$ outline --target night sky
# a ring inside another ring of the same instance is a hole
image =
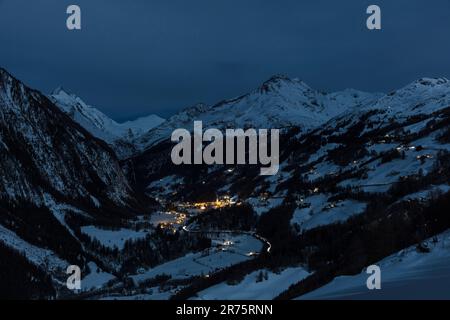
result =
[[[167,117],[178,110],[199,102],[213,103],[245,93],[257,87],[274,74],[283,74],[302,79],[314,88],[326,91],[340,90],[349,87],[369,91],[390,91],[421,77],[450,77],[450,0],[426,0],[367,1],[363,0],[327,1],[276,0],[70,0],[0,0],[0,65],[31,86],[47,93],[61,85],[117,120],[121,121],[152,113]],[[82,10],[82,31],[68,31],[66,27],[66,9],[69,4],[78,4]],[[382,31],[369,31],[366,27],[366,7],[371,4],[378,4],[382,10]]]

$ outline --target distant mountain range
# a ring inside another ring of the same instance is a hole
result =
[[[49,96],[50,100],[75,121],[97,138],[101,139],[113,146],[118,156],[123,157],[131,155],[135,150],[130,142],[144,134],[148,131],[164,122],[165,120],[155,115],[151,115],[122,123],[118,123],[107,116],[98,109],[87,104],[80,98],[74,94],[68,93],[61,87],[54,90],[52,94]]]
[[[215,297],[222,291],[233,297],[296,298],[323,286],[342,275],[358,275],[364,267],[393,255],[408,247],[408,258],[415,246],[420,257],[439,245],[429,243],[435,236],[437,243],[448,237],[438,236],[450,228],[449,208],[450,174],[450,81],[443,78],[423,78],[389,94],[365,93],[354,89],[329,94],[312,89],[302,81],[276,75],[248,94],[210,106],[200,104],[183,110],[166,120],[153,115],[125,123],[117,123],[73,94],[59,88],[48,96],[28,87],[5,70],[0,68],[0,254],[11,263],[0,268],[0,296],[31,298],[62,298],[74,295],[64,287],[66,265],[75,264],[82,266],[85,287],[80,298],[128,297],[169,298]],[[281,128],[280,171],[276,176],[260,177],[257,166],[174,166],[170,158],[170,135],[177,127],[192,130],[194,120],[203,120],[204,127],[229,128]],[[256,282],[251,295],[246,295],[242,288]],[[216,204],[234,198],[231,206],[224,208]],[[271,250],[261,250],[271,243]],[[231,236],[235,241],[222,241]],[[209,211],[208,203],[216,203]]]
[[[204,127],[215,127],[220,129],[229,128],[279,128],[291,126],[298,126],[305,130],[313,128],[344,112],[373,103],[382,94],[371,94],[351,89],[340,92],[330,93],[325,93],[312,89],[303,81],[279,75],[272,78],[250,93],[233,99],[223,101],[211,106],[201,104],[185,109],[171,117],[165,122],[151,130],[147,133],[133,140],[134,144],[141,149],[146,149],[159,142],[168,138],[173,130],[179,128],[191,129],[194,120],[202,120]]]
[[[25,200],[38,205],[43,205],[47,199],[61,197],[91,201],[94,206],[103,200],[120,205],[124,205],[133,198],[131,187],[122,172],[115,153],[101,140],[94,138],[89,132],[72,120],[49,100],[46,96],[26,86],[4,70],[0,68],[1,133],[0,137],[2,158],[1,175],[2,182],[0,186],[2,197],[17,201]]]
[[[123,123],[118,123],[111,119],[96,108],[87,104],[80,98],[74,94],[67,93],[63,88],[58,88],[48,97],[74,120],[81,125],[93,135],[116,147],[116,152],[121,156],[130,156],[123,149],[123,144],[131,144],[135,151],[147,149],[156,143],[168,138],[174,129],[181,128],[191,129],[193,124],[194,120],[202,120],[205,127],[229,128],[278,128],[292,126],[299,126],[305,129],[311,129],[346,111],[374,103],[382,94],[372,94],[350,89],[341,92],[325,93],[312,89],[303,81],[296,79],[291,79],[282,75],[277,75],[265,82],[251,93],[210,106],[201,103],[183,110],[166,120],[154,115],[152,115]]]

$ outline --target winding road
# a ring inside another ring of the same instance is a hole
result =
[[[184,226],[183,225],[182,230],[188,233],[203,234],[227,234],[246,235],[251,236],[257,239],[265,244],[266,248],[267,248],[266,251],[269,255],[271,252],[272,246],[270,242],[265,238],[259,235],[255,232],[248,231],[234,230],[191,230],[187,227],[189,226]]]

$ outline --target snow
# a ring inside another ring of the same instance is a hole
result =
[[[146,272],[132,276],[137,283],[154,278],[159,275],[169,275],[174,279],[185,279],[197,276],[206,275],[252,258],[246,255],[251,252],[260,252],[263,246],[261,242],[253,237],[248,235],[240,235],[227,237],[234,243],[224,251],[219,248],[213,248],[197,253],[191,253],[179,258],[165,263],[148,270]]]
[[[311,88],[301,80],[288,78],[284,76],[274,76],[258,88],[243,96],[221,102],[212,106],[208,106],[201,104],[185,109],[173,116],[165,122],[151,130],[146,134],[134,140],[134,144],[141,149],[146,149],[157,143],[170,138],[172,131],[178,128],[184,128],[191,131],[194,120],[202,121],[205,128],[213,127],[218,129],[233,128],[282,128],[297,125],[304,129],[311,129],[348,110],[354,108],[374,102],[381,95],[360,92],[355,90],[349,90],[328,94],[323,93]]]
[[[269,192],[273,194],[274,194],[278,185],[282,183],[288,179],[292,176],[292,171],[285,171],[286,165],[287,167],[287,163],[286,161],[281,163],[280,162],[278,174],[274,175],[265,176],[265,182],[269,183],[269,188],[266,190]]]
[[[90,271],[90,273],[84,277],[83,277],[81,282],[82,290],[85,291],[100,288],[107,284],[108,282],[109,281],[115,279],[115,276],[111,274],[107,273],[103,271],[93,262],[89,262],[88,264]]]
[[[439,149],[436,143],[435,144],[436,148],[425,148],[421,151],[409,150],[405,150],[405,159],[397,159],[384,163],[379,160],[374,161],[365,166],[368,170],[367,175],[367,179],[352,179],[341,181],[338,185],[342,187],[352,186],[353,187],[360,187],[367,192],[386,192],[391,186],[393,184],[398,181],[400,177],[404,176],[417,175],[421,169],[424,175],[431,171],[432,168]],[[425,159],[423,164],[417,157],[428,155],[434,157],[430,159]],[[422,145],[418,142],[430,141],[422,139],[415,141],[410,145],[414,146]]]
[[[195,299],[204,300],[269,300],[273,299],[286,290],[292,285],[302,280],[311,274],[301,267],[289,268],[284,270],[279,273],[274,273],[267,270],[260,270],[253,272],[245,277],[238,285],[230,285],[225,282],[209,288],[198,293]],[[262,272],[267,274],[267,280],[263,279],[261,282],[257,282],[258,276]]]
[[[145,133],[151,129],[159,125],[166,120],[155,115],[147,115],[149,116],[141,117],[131,121],[127,121],[123,123],[119,123],[118,126],[120,129],[121,135],[124,136],[128,135],[131,131],[133,139],[134,138],[141,135]]]
[[[258,198],[249,198],[245,201],[249,204],[250,204],[257,215],[260,216],[272,209],[282,205],[284,199],[280,197],[281,198],[269,198],[265,201],[262,200]]]
[[[429,154],[430,149],[432,151],[445,150],[450,151],[450,144],[448,143],[442,144],[437,142],[437,137],[441,134],[442,134],[443,130],[437,130],[437,131],[429,135],[415,141],[414,140],[414,145],[417,146],[422,146],[424,149],[424,151],[428,151]]]
[[[122,123],[118,123],[107,116],[96,108],[87,104],[80,98],[73,94],[69,94],[63,88],[57,88],[49,97],[60,109],[66,113],[75,121],[96,137],[105,141],[111,144],[120,139],[127,141],[137,138],[148,131],[164,122],[165,120],[155,115],[151,115]]]
[[[179,185],[183,182],[183,178],[175,175],[170,175],[158,180],[156,180],[152,182],[147,186],[147,190],[155,191],[158,195],[162,196],[166,196],[171,194],[172,192],[176,190]]]
[[[0,138],[0,147],[2,148],[7,152],[9,152],[9,148],[8,147],[3,141],[1,135]]]
[[[101,205],[98,199],[95,197],[91,195],[90,197],[94,205],[95,205],[98,209]]]
[[[122,250],[126,241],[131,240],[135,240],[140,238],[144,238],[148,233],[141,231],[136,231],[122,228],[118,230],[111,230],[101,229],[97,227],[93,226],[84,226],[80,228],[82,232],[87,235],[98,240],[101,244],[112,249],[116,247],[120,250]]]
[[[417,123],[407,126],[404,127],[405,132],[416,133],[420,132],[422,130],[426,127],[427,123],[430,120],[425,120],[427,121],[421,121]]]
[[[44,195],[44,203],[47,208],[51,211],[53,215],[64,228],[76,239],[78,239],[71,227],[67,224],[65,220],[66,212],[74,213],[82,216],[86,218],[93,219],[90,215],[70,205],[62,203],[57,203],[53,197],[50,194],[46,193]]]
[[[309,159],[308,160],[309,163],[316,161],[320,159],[328,154],[328,152],[341,146],[340,144],[333,143],[329,143],[324,146],[321,147],[318,151],[311,155]]]
[[[202,120],[205,127],[266,128],[299,125],[303,132],[327,124],[335,135],[359,121],[358,115],[373,109],[381,111],[367,119],[368,126],[362,132],[367,132],[392,122],[405,123],[409,116],[421,114],[428,115],[450,105],[450,82],[446,79],[421,79],[389,95],[368,94],[354,90],[325,94],[311,88],[302,81],[279,76],[273,78],[249,94],[211,106],[199,105],[182,111],[166,121],[156,116],[150,116],[119,124],[74,95],[58,90],[50,97],[62,110],[95,136],[111,144],[121,140],[143,149],[169,137],[173,129],[183,127],[192,130],[193,120]],[[36,123],[28,120],[30,105],[23,84],[13,87],[11,78],[4,80],[4,72],[0,70],[1,79],[5,86],[0,93],[1,115],[14,114],[18,131],[33,151],[39,173],[56,190],[65,196],[84,197],[98,207],[102,204],[95,196],[88,194],[82,182],[73,180],[73,167],[62,165],[71,159],[47,152],[55,146],[53,140],[42,130],[35,130]],[[419,254],[414,249],[408,249],[383,261],[383,292],[387,291],[386,296],[408,292],[417,293],[416,285],[440,289],[449,284],[447,275],[449,235],[433,247],[431,254]],[[225,249],[214,248],[198,253],[191,253],[134,276],[137,282],[163,274],[169,274],[175,279],[184,279],[208,274],[248,259],[247,253],[260,251],[263,243],[248,235],[233,236],[234,244]],[[364,165],[368,170],[366,179],[352,179],[339,182],[341,186],[354,186],[370,192],[386,192],[400,177],[416,174],[421,170],[426,175],[430,170],[440,149],[450,150],[450,144],[441,144],[436,141],[438,131],[409,144],[423,147],[423,151],[405,150],[405,159],[395,159],[386,163],[377,160]],[[367,204],[349,199],[333,203],[327,201],[331,195],[317,193],[303,199],[310,207],[295,209],[291,224],[300,226],[301,231],[345,220],[364,211]],[[282,289],[306,276],[299,268],[289,268],[279,274],[269,273],[269,280],[256,284],[256,272],[249,275],[238,285],[232,286],[223,283],[204,291],[200,297],[218,297],[222,294],[234,298],[272,298]],[[72,135],[79,138],[70,142],[79,154],[84,156],[81,161],[98,172],[101,181],[115,189],[106,191],[119,203],[129,195],[126,180],[108,152],[94,151],[82,142],[86,139],[84,131],[73,130]],[[6,168],[18,169],[0,178],[2,193],[13,198],[39,198],[41,204],[49,208],[57,220],[74,236],[73,232],[65,222],[65,215],[69,211],[90,217],[83,212],[69,205],[57,203],[52,197],[32,184],[17,166],[10,166],[4,161]],[[29,260],[47,270],[63,270],[69,264],[51,251],[31,245],[10,230],[0,226],[0,241],[24,253]],[[332,288],[327,286],[310,295],[334,297],[352,296],[357,298],[372,297],[365,289],[366,273],[356,276],[335,278]],[[81,231],[108,247],[122,249],[126,240],[144,238],[147,233],[129,229],[107,230],[92,226],[84,226]],[[327,143],[309,158],[309,162],[321,160],[307,176],[313,180],[342,169],[353,170],[359,166],[354,163],[344,168],[322,158],[339,144]],[[148,186],[164,197],[175,191],[183,179],[173,175],[154,182]],[[91,272],[84,279],[87,289],[102,286],[114,276],[98,269],[94,262],[90,262]],[[265,204],[257,198],[246,199],[260,215],[281,204],[284,198],[270,198]],[[400,200],[428,198],[430,191],[450,192],[450,185],[442,184],[406,196]],[[280,183],[291,177],[293,172],[284,172],[282,163],[279,174],[265,179],[270,185],[269,192],[273,194]],[[394,143],[371,144],[367,149],[379,153],[389,151],[401,146]],[[151,299],[157,297],[163,298],[170,294],[157,292],[118,298]],[[416,133],[426,127],[429,119],[403,127],[404,130]],[[0,136],[0,150],[9,155],[8,140]],[[160,214],[151,216],[151,222],[155,224],[167,218]],[[434,159],[427,159],[422,163],[417,156],[431,155]],[[24,101],[18,104],[15,95],[23,97]],[[30,96],[40,100],[39,94],[32,92]],[[433,276],[446,280],[441,285]],[[344,125],[339,121],[348,119],[352,120]],[[218,167],[210,167],[209,174]],[[225,241],[219,238],[215,243]]]
[[[429,199],[431,194],[438,192],[441,193],[446,193],[450,191],[450,186],[448,185],[443,185],[445,184],[436,186],[433,185],[426,189],[421,191],[410,194],[402,198],[401,200],[412,200]]]
[[[361,274],[350,276],[342,276],[338,277],[328,284],[314,291],[300,297],[299,299],[420,299],[450,299],[450,231],[447,231],[437,236],[438,243],[435,243],[430,239],[426,242],[431,251],[430,253],[421,253],[417,251],[415,246],[410,247],[386,258],[376,264],[381,268],[381,290],[368,290],[366,284],[367,279],[369,276],[364,269]]]
[[[1,191],[2,195],[20,201],[24,198],[38,205],[42,204],[45,192],[50,188],[60,195],[75,199],[85,198],[89,196],[87,191],[89,179],[87,171],[92,170],[106,184],[106,191],[116,198],[111,200],[125,199],[129,198],[131,191],[120,168],[114,156],[94,140],[86,139],[84,130],[78,130],[78,126],[72,126],[70,120],[44,103],[45,97],[38,92],[30,89],[20,82],[2,73],[0,81],[0,125],[11,130],[11,136],[14,140],[5,139],[5,135],[1,134],[1,140],[11,149],[12,144],[19,152],[5,152],[2,160]],[[64,139],[58,139],[54,132],[62,132]],[[30,159],[30,163],[24,164],[24,158]],[[18,156],[24,152],[27,156]],[[36,185],[37,181],[44,182]]]
[[[34,264],[42,268],[46,272],[54,273],[55,272],[65,272],[66,268],[71,264],[64,260],[60,258],[53,252],[49,250],[38,247],[27,242],[21,239],[17,234],[10,230],[0,225],[0,241],[11,248],[19,252],[23,253],[28,260]]]
[[[367,109],[381,109],[385,110],[389,108],[387,116],[397,116],[406,117],[411,115],[424,114],[430,114],[439,109],[446,107],[450,104],[450,82],[444,78],[438,78],[434,79],[428,78],[422,78],[396,91],[391,95],[387,95],[378,100],[377,103],[372,106],[367,106]]]
[[[306,208],[297,208],[294,212],[291,222],[292,225],[296,224],[304,231],[312,229],[321,226],[345,221],[349,218],[354,215],[363,213],[366,207],[365,203],[352,200],[347,200],[331,203],[327,203],[328,195],[322,194],[311,196],[304,199],[304,204],[310,204],[310,206]]]
[[[124,301],[135,300],[167,300],[175,293],[171,291],[160,291],[160,287],[154,287],[147,290],[149,293],[144,294],[128,295],[129,296],[120,295],[114,296],[114,295],[101,298],[100,300],[120,300]]]
[[[175,225],[179,225],[177,223],[177,214],[175,214],[171,212],[156,212],[151,215],[150,219],[150,223],[155,227],[162,223],[170,223]]]
[[[396,143],[382,143],[378,144],[375,144],[367,148],[368,151],[371,152],[373,151],[377,153],[378,154],[380,153],[389,151],[394,149],[398,147],[398,144]]]

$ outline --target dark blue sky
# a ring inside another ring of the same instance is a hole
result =
[[[354,0],[336,1],[264,0],[44,0],[0,0],[0,64],[29,85],[47,92],[60,85],[79,95],[87,102],[98,107],[107,114],[120,121],[151,113],[167,117],[180,109],[198,102],[212,103],[246,93],[274,74],[281,73],[300,78],[315,88],[328,91],[350,87],[370,91],[389,91],[423,76],[450,76],[450,0],[416,0],[376,1]],[[377,4],[382,8],[383,30],[372,32],[365,29],[366,9],[369,4]],[[66,30],[66,9],[69,4],[79,4],[82,10],[82,30],[74,32]]]

